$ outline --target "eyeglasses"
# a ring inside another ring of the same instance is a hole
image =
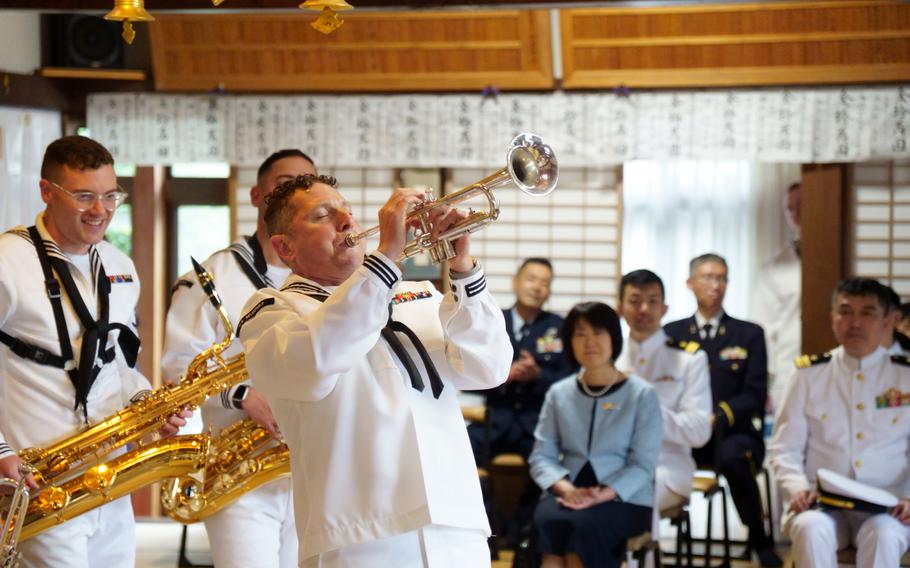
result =
[[[728,280],[726,276],[711,274],[702,274],[697,277],[697,279],[703,282],[710,283],[727,284]]]
[[[117,189],[109,191],[101,195],[91,191],[83,190],[70,191],[62,187],[53,181],[47,180],[51,185],[69,195],[80,212],[84,212],[94,207],[95,203],[100,200],[103,206],[107,211],[112,212],[120,205],[126,201],[128,195],[118,184]]]

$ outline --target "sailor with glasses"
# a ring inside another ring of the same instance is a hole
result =
[[[127,194],[117,185],[112,156],[102,145],[82,136],[68,136],[55,141],[47,148],[41,168],[40,192],[46,207],[31,227],[17,227],[0,235],[0,354],[0,477],[18,479],[20,459],[16,453],[30,447],[41,447],[70,436],[116,412],[143,396],[150,388],[149,381],[134,368],[139,346],[134,319],[140,287],[133,261],[103,239],[106,228]],[[135,564],[135,531],[130,497],[124,497],[70,520],[20,543],[21,566],[48,568],[130,566]],[[171,416],[158,433],[170,436],[183,424],[189,412]],[[29,488],[38,489],[34,479],[29,478]]]

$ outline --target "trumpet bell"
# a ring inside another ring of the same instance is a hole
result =
[[[550,146],[546,145],[539,136],[531,133],[522,133],[514,138],[507,154],[508,171],[513,182],[522,191],[533,196],[545,196],[555,189],[558,178],[558,166],[556,158]]]

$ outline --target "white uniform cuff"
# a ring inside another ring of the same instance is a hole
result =
[[[458,279],[453,279],[450,283],[450,289],[456,302],[466,301],[480,294],[486,290],[486,279],[479,262],[469,273],[461,273],[468,275]]]

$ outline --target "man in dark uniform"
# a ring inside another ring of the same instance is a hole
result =
[[[495,456],[506,453],[519,454],[526,461],[534,445],[534,432],[545,395],[550,386],[571,372],[564,358],[561,339],[562,317],[542,309],[549,298],[553,274],[552,264],[546,258],[529,258],[524,260],[513,280],[513,290],[517,300],[512,308],[503,310],[507,334],[512,342],[513,359],[506,383],[485,392],[488,424],[470,424],[468,431],[476,462],[482,465],[487,463]],[[505,519],[504,531],[510,545],[516,546],[528,530],[539,495],[538,487],[527,477],[513,519]]]
[[[767,395],[767,358],[763,329],[756,324],[732,318],[723,311],[723,303],[727,282],[727,265],[723,257],[709,252],[690,261],[690,275],[686,283],[697,299],[697,312],[691,317],[665,325],[667,334],[678,340],[697,340],[709,359],[714,410],[712,439],[706,446],[692,451],[697,463],[711,467],[726,477],[735,504],[741,518],[748,528],[750,548],[756,552],[761,566],[783,566],[773,547],[773,541],[764,528],[760,495],[755,476],[763,461],[765,452],[761,426]]]
[[[517,453],[527,460],[534,443],[533,434],[546,391],[553,383],[569,374],[570,370],[564,358],[560,334],[564,318],[542,309],[549,297],[553,274],[551,262],[544,258],[528,258],[522,264],[513,280],[513,288],[517,301],[512,308],[503,310],[507,332],[511,340],[514,353],[507,383],[486,392],[487,418],[490,424],[489,455],[485,455],[485,427],[479,424],[468,426],[476,462],[484,465],[491,457],[504,453]]]

